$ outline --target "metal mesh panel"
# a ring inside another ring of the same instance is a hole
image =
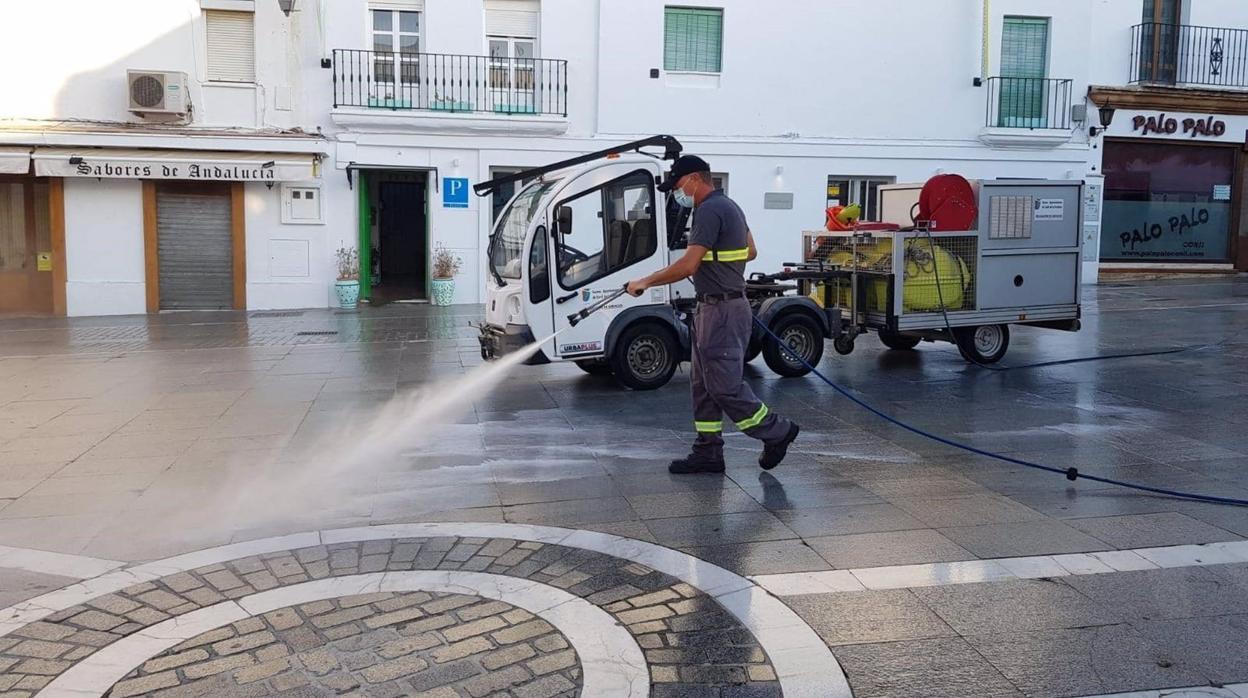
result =
[[[803,263],[821,263],[849,270],[868,271],[887,273],[892,272],[892,237],[855,237],[848,233],[826,233],[808,232],[804,234]]]
[[[905,242],[902,308],[903,313],[919,313],[976,309],[976,266],[978,238],[974,235],[939,235],[941,236],[908,238]]]

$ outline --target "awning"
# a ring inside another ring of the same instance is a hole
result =
[[[30,147],[9,147],[0,147],[0,174],[27,174],[29,169],[31,149]]]
[[[409,165],[402,166],[390,165],[377,165],[363,164],[352,161],[347,164],[345,169],[349,186],[353,190],[353,172],[366,171],[395,172],[413,172],[431,174],[436,193],[439,189],[438,168],[433,166]]]
[[[319,177],[319,158],[312,154],[285,153],[96,148],[39,148],[34,151],[35,173],[40,176],[170,180],[221,181],[259,181],[263,182],[308,180]]]

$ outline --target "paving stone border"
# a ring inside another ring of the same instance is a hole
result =
[[[517,698],[556,698],[578,695],[582,684],[580,660],[565,635],[531,613],[501,601],[460,594],[415,592],[367,594],[293,605],[202,633],[145,662],[109,691],[109,698],[152,695],[162,698],[203,696],[262,697],[299,689],[310,695],[337,695],[354,692],[370,696],[407,696],[427,693],[453,698],[482,698],[506,691]]]
[[[21,697],[30,696],[82,660],[122,638],[173,617],[285,586],[334,577],[407,570],[461,570],[527,579],[564,590],[601,608],[629,631],[646,655],[654,696],[780,696],[782,691],[773,665],[757,639],[734,615],[708,594],[670,575],[633,561],[576,547],[500,538],[424,537],[342,542],[272,552],[204,566],[136,584],[49,615],[0,638],[0,689]],[[360,614],[361,610],[337,608],[338,619]],[[236,673],[250,667],[231,667]]]

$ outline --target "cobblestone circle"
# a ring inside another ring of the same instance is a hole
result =
[[[28,698],[78,662],[119,639],[172,617],[274,588],[338,576],[405,570],[462,570],[525,578],[562,589],[603,609],[634,638],[646,657],[654,698],[736,698],[781,696],[781,689],[769,659],[753,635],[712,598],[680,580],[631,561],[584,549],[499,538],[432,537],[365,541],[316,546],[249,557],[187,571],[132,586],[51,615],[0,638],[0,697]],[[466,685],[474,677],[524,671],[527,681],[573,682],[572,695],[581,676],[574,663],[540,676],[525,662],[554,656],[553,664],[568,660],[555,639],[562,637],[541,620],[521,620],[516,608],[466,620],[457,610],[503,608],[470,596],[433,597],[399,608],[406,600],[423,598],[417,593],[368,598],[352,597],[300,606],[284,616],[278,611],[214,631],[223,635],[195,648],[186,643],[156,659],[171,662],[179,653],[199,664],[220,662],[197,670],[147,661],[128,680],[170,681],[178,675],[178,685],[118,685],[113,693],[187,690],[182,681],[220,675],[212,681],[251,682],[308,679],[308,686],[289,686],[290,695],[321,695],[307,692],[314,685],[346,693],[345,680],[358,681],[353,673],[406,657],[411,664],[426,662],[425,672],[438,672],[457,663],[430,661],[433,654],[474,638],[492,643],[490,649],[467,656],[483,673],[445,680],[440,697],[477,696]],[[314,631],[324,656],[334,657],[341,667],[319,674],[305,667],[296,672],[290,657],[317,649],[306,645]],[[495,670],[485,669],[486,656],[520,642],[530,643],[535,656]],[[436,637],[439,643],[395,658],[381,654],[381,647],[393,641],[430,642]],[[378,657],[377,664],[349,670],[343,660],[358,654]],[[480,696],[529,696],[502,685]],[[364,674],[360,696],[406,695],[372,690]],[[499,642],[495,633],[525,634],[514,642]],[[271,617],[293,624],[296,615],[301,624],[281,629]],[[506,624],[472,635],[459,635],[502,622]],[[340,677],[343,689],[325,682]],[[437,613],[439,603],[452,606]]]
[[[457,698],[509,695],[519,698],[561,698],[579,695],[581,672],[577,655],[563,634],[526,611],[505,603],[467,595],[418,593],[382,593],[319,601],[280,609],[201,634],[152,659],[116,684],[107,695],[111,698],[152,695],[167,698],[210,696],[256,697],[296,693],[307,698],[345,694],[375,697],[423,696]]]

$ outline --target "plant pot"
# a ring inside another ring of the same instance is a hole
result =
[[[355,309],[358,304],[360,289],[360,285],[358,280],[338,280],[335,284],[335,289],[339,302],[339,307],[343,309]]]
[[[438,306],[448,306],[452,304],[454,296],[454,287],[455,283],[453,278],[444,279],[436,278],[431,279],[432,295],[432,304]]]

